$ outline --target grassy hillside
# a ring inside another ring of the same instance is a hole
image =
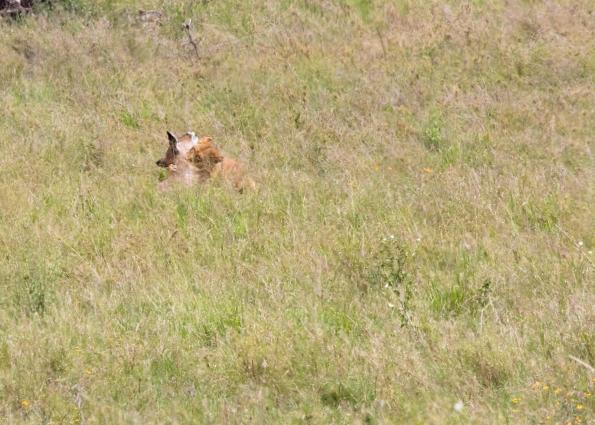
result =
[[[594,419],[595,293],[593,284],[595,92],[595,8],[591,1],[365,1],[194,1],[70,0],[16,21],[0,20],[0,423],[13,424],[362,423],[373,424],[585,424]],[[155,190],[161,170],[153,163],[166,152],[166,130],[211,135],[228,155],[244,160],[260,189],[240,196],[219,183],[162,194]],[[139,8],[162,10],[161,24],[139,19]],[[199,55],[191,48],[181,24],[191,17]]]

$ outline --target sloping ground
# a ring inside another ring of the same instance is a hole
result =
[[[589,1],[535,2],[315,1],[183,2],[72,1],[15,21],[0,22],[0,423],[141,423],[418,423],[422,424],[585,423],[592,419],[594,378],[593,179],[595,24],[593,5]],[[165,194],[155,191],[160,171],[154,164],[166,148],[165,129],[211,135],[226,152],[247,162],[260,191],[239,195],[219,184]],[[191,17],[200,55],[191,48],[181,24]],[[163,15],[139,15],[137,8],[162,11]]]

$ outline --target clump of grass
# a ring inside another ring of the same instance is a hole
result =
[[[13,304],[19,310],[27,315],[37,315],[41,316],[45,315],[55,298],[55,291],[59,276],[59,273],[53,265],[41,264],[35,262],[30,265],[28,269],[21,271],[19,275],[12,281],[13,293]]]
[[[369,382],[361,382],[353,381],[348,383],[326,384],[320,390],[320,398],[323,404],[336,408],[343,404],[352,405],[350,406],[356,407],[372,403],[375,398],[374,389]]]
[[[423,137],[424,146],[429,150],[438,152],[443,151],[447,147],[444,133],[443,124],[441,117],[437,114],[433,113],[429,119],[427,124],[424,130]]]
[[[365,266],[365,277],[371,286],[378,288],[383,288],[393,293],[398,301],[398,311],[400,318],[401,326],[405,326],[411,322],[411,301],[413,294],[413,283],[410,268],[410,255],[406,249],[395,238],[393,234],[382,239],[379,245],[371,255],[370,263]]]

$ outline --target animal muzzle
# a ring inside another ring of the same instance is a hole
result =
[[[167,168],[168,166],[167,161],[163,159],[158,159],[160,160],[156,161],[156,165],[160,167]]]

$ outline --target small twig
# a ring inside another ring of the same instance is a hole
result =
[[[381,33],[380,28],[377,27],[376,30],[377,34],[379,38],[383,53],[384,58],[386,59],[387,55],[387,51],[384,42],[384,40]]]
[[[193,46],[197,59],[201,58],[200,57],[197,44],[194,40],[192,36],[190,31],[191,23],[191,19],[188,19],[183,25],[188,37],[189,43]]]
[[[569,355],[568,357],[573,360],[577,362],[585,367],[592,373],[594,373],[595,372],[595,368],[590,365],[584,361],[572,355]]]

